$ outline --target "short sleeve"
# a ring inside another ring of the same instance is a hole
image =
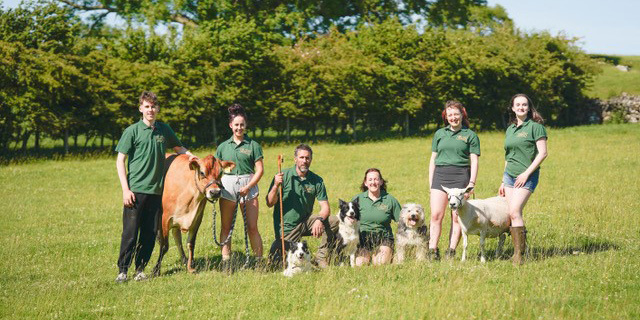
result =
[[[181,142],[178,138],[175,133],[169,125],[166,125],[166,129],[164,135],[167,142],[166,143],[166,148],[172,148],[180,146],[182,146]]]
[[[440,139],[440,135],[439,132],[441,131],[437,131],[434,135],[432,142],[431,152],[437,152],[437,147]]]
[[[222,149],[221,144],[217,146],[215,154],[214,158],[215,157],[217,159],[221,159],[222,155]]]
[[[133,131],[128,128],[123,132],[123,133],[114,151],[125,154],[129,154],[129,153],[133,147],[134,143],[133,144],[134,138]]]
[[[317,189],[316,198],[319,201],[324,201],[328,200],[328,198],[325,185],[324,184],[323,180],[322,180],[317,184],[316,191]]]
[[[479,156],[481,154],[480,149],[480,142],[479,138],[475,132],[474,132],[469,143],[469,148],[470,146],[469,153],[478,155]]]
[[[264,158],[262,148],[258,142],[253,141],[253,148],[254,162],[256,162]]]
[[[542,138],[547,138],[547,135],[546,130],[543,125],[536,123],[536,124],[532,129],[533,137],[534,141],[536,141]]]
[[[393,201],[393,208],[392,206],[393,214],[393,220],[395,221],[399,221],[400,217],[401,210],[402,210],[401,206],[398,201],[394,198]]]

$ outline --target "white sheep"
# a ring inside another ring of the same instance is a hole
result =
[[[510,221],[506,199],[503,197],[494,197],[486,199],[469,200],[465,200],[464,194],[470,192],[474,187],[470,187],[465,189],[457,188],[449,188],[443,187],[448,196],[449,204],[452,209],[457,209],[459,223],[462,229],[463,245],[462,261],[466,260],[467,235],[470,234],[480,235],[481,262],[486,262],[484,247],[486,237],[494,238],[499,237],[498,247],[496,251],[497,258],[501,253],[505,238],[505,233],[509,231]]]

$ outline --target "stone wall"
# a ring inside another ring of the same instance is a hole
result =
[[[620,96],[599,102],[602,112],[602,118],[603,122],[618,121],[633,123],[637,123],[640,122],[640,96],[629,95],[629,94],[623,92]]]

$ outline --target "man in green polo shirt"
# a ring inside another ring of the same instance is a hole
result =
[[[123,227],[120,252],[117,264],[119,269],[119,273],[115,281],[120,283],[127,281],[127,272],[135,254],[135,262],[136,272],[134,280],[138,281],[147,279],[143,271],[149,260],[155,244],[157,222],[161,209],[161,205],[164,175],[165,148],[172,148],[179,154],[189,154],[190,160],[196,157],[184,148],[172,129],[166,124],[156,121],[156,117],[159,110],[157,103],[157,97],[153,92],[144,91],[139,98],[139,110],[143,118],[138,122],[126,128],[115,150],[118,152],[116,163],[117,170],[123,193]],[[125,164],[128,157],[128,174]]]
[[[335,248],[335,240],[339,223],[337,217],[330,215],[330,208],[325,186],[322,178],[309,170],[312,160],[312,150],[307,144],[300,144],[295,148],[294,155],[295,166],[284,170],[280,173],[276,174],[270,185],[266,200],[268,207],[274,207],[273,216],[275,234],[276,238],[271,247],[269,257],[272,265],[277,265],[281,260],[280,204],[278,194],[279,186],[282,185],[284,240],[297,242],[304,236],[322,237],[321,243],[316,256],[316,261],[321,268],[327,267],[330,259],[330,250]],[[321,211],[317,214],[312,214],[314,203],[317,198]]]

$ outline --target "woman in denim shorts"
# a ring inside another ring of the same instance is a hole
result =
[[[514,245],[514,252],[512,260],[515,265],[519,265],[524,262],[523,257],[526,247],[526,231],[523,218],[523,209],[538,183],[541,162],[547,157],[547,134],[543,124],[543,119],[533,106],[529,97],[524,94],[516,94],[511,99],[508,111],[510,119],[510,124],[506,131],[505,144],[505,170],[499,192],[500,196],[505,196],[507,200],[511,219],[511,226],[510,230]]]
[[[234,169],[228,174],[223,175],[221,181],[224,188],[220,200],[221,222],[221,239],[225,239],[230,232],[232,220],[237,201],[241,202],[237,205],[240,209],[245,206],[247,217],[247,228],[252,250],[258,262],[262,260],[263,252],[263,244],[258,228],[258,214],[259,210],[258,195],[258,183],[263,174],[263,154],[261,146],[255,141],[246,136],[247,117],[244,108],[238,104],[233,104],[228,108],[229,114],[229,125],[232,131],[232,136],[227,140],[219,145],[216,151],[215,158],[222,160],[233,161],[235,165]],[[223,263],[229,261],[231,252],[231,242],[222,247],[222,257]]]

